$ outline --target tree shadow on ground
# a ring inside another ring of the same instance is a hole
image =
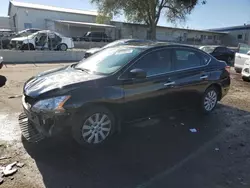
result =
[[[213,113],[208,116],[200,116],[194,111],[178,111],[169,113],[165,113],[152,119],[134,124],[124,125],[122,133],[116,136],[103,146],[92,150],[79,147],[72,139],[67,139],[55,142],[46,142],[35,145],[23,142],[25,148],[30,155],[36,162],[36,164],[43,178],[44,184],[47,187],[59,188],[66,187],[78,188],[79,187],[94,187],[111,188],[134,187],[147,181],[158,174],[174,166],[201,147],[207,142],[213,139],[229,126],[237,126],[237,121],[243,116],[250,113],[243,111],[224,105],[218,105],[218,107]],[[190,128],[195,128],[197,133],[190,132]]]
[[[4,76],[0,75],[0,87],[2,87],[6,84],[7,78]]]

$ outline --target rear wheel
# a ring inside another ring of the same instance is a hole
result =
[[[72,127],[72,134],[74,139],[81,145],[83,145],[89,147],[95,147],[100,145],[101,144],[105,143],[114,132],[115,128],[115,118],[112,112],[105,107],[103,106],[93,106],[89,108],[88,109],[88,110],[84,112],[83,116],[80,119],[80,123]]]
[[[203,113],[207,114],[213,111],[215,108],[217,104],[219,96],[219,93],[217,89],[215,89],[217,88],[212,86],[208,88],[205,92],[202,98],[201,107]]]

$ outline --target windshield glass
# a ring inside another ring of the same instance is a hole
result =
[[[215,48],[213,47],[203,47],[202,50],[208,53],[212,53],[213,52]]]
[[[27,31],[22,31],[18,33],[17,32],[16,37],[23,37],[28,35]]]
[[[244,44],[240,43],[242,44],[239,44],[240,48],[239,46],[239,53],[246,54],[250,51],[250,45]]]
[[[105,49],[94,55],[86,59],[84,59],[77,64],[75,68],[80,69],[86,70],[86,71],[98,74],[110,74],[116,71],[125,65],[143,51],[143,49],[123,47],[121,48],[111,48]]]
[[[104,46],[103,48],[114,47],[114,46],[124,43],[120,40],[116,41],[115,41]]]

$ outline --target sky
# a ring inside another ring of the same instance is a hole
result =
[[[175,26],[183,28],[198,29],[207,29],[223,27],[241,25],[245,24],[250,24],[250,0],[207,0],[207,5],[197,5],[191,14],[187,18],[186,22],[180,24],[174,25],[170,23],[162,15],[158,24],[158,25],[165,26]],[[24,2],[54,6],[66,8],[78,9],[87,10],[97,10],[97,7],[93,4],[90,3],[90,0],[18,0],[16,1]],[[0,8],[0,16],[7,16],[9,0],[0,0],[1,3]],[[123,16],[114,19],[120,21],[125,21]]]

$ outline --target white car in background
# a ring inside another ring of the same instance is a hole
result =
[[[73,38],[66,37],[56,32],[48,30],[44,30],[32,34],[28,36],[20,37],[11,39],[10,43],[13,48],[21,50],[33,50],[37,49],[44,50],[46,49],[51,50],[56,50],[65,51],[68,49],[74,48],[74,43],[72,39]]]
[[[241,74],[242,75],[242,79],[245,81],[250,81],[250,57],[249,59],[245,61]],[[250,56],[250,51],[249,53],[249,58]]]
[[[234,66],[235,70],[237,73],[241,73],[243,69],[244,65],[247,60],[250,60],[250,45],[243,44],[239,44],[239,50],[235,55],[235,59]]]

